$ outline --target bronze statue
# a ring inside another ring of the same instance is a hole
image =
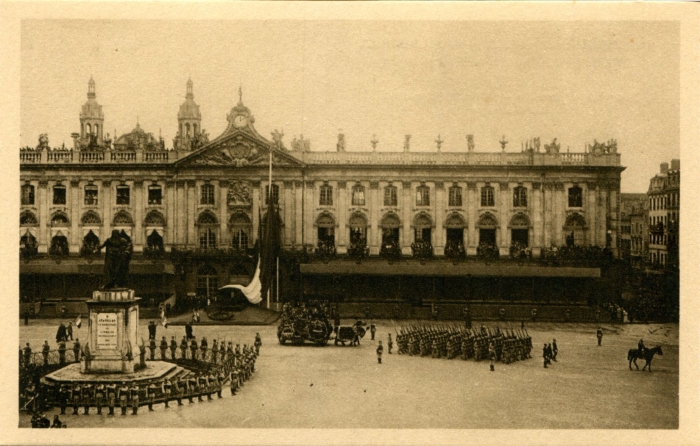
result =
[[[123,235],[119,231],[115,229],[110,237],[98,249],[106,248],[104,271],[107,282],[103,289],[121,288],[126,286],[126,279],[133,249],[131,242]]]

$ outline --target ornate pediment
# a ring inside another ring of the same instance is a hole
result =
[[[254,138],[242,131],[231,134],[224,138],[217,139],[201,149],[182,159],[177,163],[183,166],[198,166],[202,165],[242,167],[249,166],[266,166],[269,161],[269,155],[272,150],[272,160],[273,166],[287,165],[285,166],[301,165],[302,163],[292,156],[278,149],[271,148],[271,143],[265,140]]]

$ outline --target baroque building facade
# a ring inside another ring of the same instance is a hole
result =
[[[499,152],[477,151],[471,134],[462,152],[441,152],[439,137],[436,151],[411,151],[410,135],[406,135],[403,152],[378,152],[376,137],[369,152],[346,152],[342,133],[334,151],[310,151],[310,142],[302,136],[287,148],[276,130],[268,139],[257,132],[253,114],[240,100],[230,111],[226,130],[211,141],[202,127],[199,107],[194,101],[192,80],[188,81],[186,99],[178,113],[178,129],[172,149],[137,125],[133,132],[113,138],[103,134],[104,118],[92,78],[72,150],[50,148],[46,134],[36,148],[23,148],[20,153],[20,237],[22,294],[36,296],[64,281],[55,293],[89,295],[88,286],[98,285],[101,263],[95,261],[99,245],[116,229],[131,238],[134,250],[132,273],[136,282],[154,294],[213,294],[218,286],[241,280],[252,272],[250,258],[260,226],[271,204],[279,209],[283,254],[280,290],[296,294],[322,294],[317,287],[334,287],[338,276],[357,274],[376,283],[377,277],[392,284],[396,276],[444,276],[441,263],[452,265],[454,278],[497,276],[531,281],[525,288],[535,288],[535,281],[555,277],[600,277],[600,269],[538,266],[524,272],[507,269],[480,273],[468,260],[485,257],[544,259],[561,247],[604,250],[612,256],[618,256],[621,163],[616,141],[591,144],[585,153],[561,152],[557,139],[541,148],[539,138],[530,141],[517,152],[509,151],[503,138]],[[342,294],[351,299],[353,286],[347,282]],[[384,271],[385,259],[403,260]],[[445,282],[441,288],[447,290],[463,287]],[[315,275],[315,285],[298,278]],[[273,168],[272,185],[268,180],[270,160]],[[489,281],[472,287],[490,289]]]

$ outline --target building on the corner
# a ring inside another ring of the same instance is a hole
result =
[[[672,159],[670,169],[668,163],[661,163],[660,172],[650,179],[650,185],[647,193],[648,201],[648,262],[652,267],[671,268],[678,268],[678,252],[680,185],[680,160]]]
[[[619,248],[619,257],[631,262],[639,256],[644,246],[639,237],[645,239],[645,232],[641,232],[643,228],[640,225],[639,219],[637,218],[640,214],[644,219],[644,212],[648,196],[644,193],[620,193],[620,225]]]
[[[276,131],[268,139],[257,132],[252,112],[239,100],[227,116],[228,127],[211,141],[201,126],[201,114],[194,98],[192,81],[188,79],[186,101],[180,106],[173,149],[137,125],[131,133],[112,138],[103,135],[104,119],[91,78],[86,103],[80,116],[80,134],[75,134],[73,150],[51,150],[46,137],[36,148],[23,148],[20,153],[21,208],[20,212],[21,292],[24,297],[86,297],[100,283],[102,264],[95,249],[116,229],[131,238],[135,250],[130,272],[134,286],[142,296],[157,301],[167,296],[212,295],[224,283],[247,281],[255,267],[251,255],[260,225],[271,203],[279,208],[283,249],[279,286],[273,291],[283,300],[312,295],[347,303],[373,301],[405,303],[482,301],[517,302],[587,302],[599,295],[600,267],[583,267],[566,259],[589,259],[603,253],[619,256],[621,159],[614,140],[589,145],[585,153],[562,152],[556,139],[547,145],[534,138],[515,151],[508,150],[505,139],[495,151],[479,150],[470,134],[462,152],[442,152],[439,143],[433,151],[414,151],[407,134],[402,151],[379,152],[376,139],[368,142],[368,151],[346,151],[344,135],[339,133],[337,147],[311,152],[309,139],[294,138],[289,149]],[[273,183],[268,182],[268,163],[272,159]]]

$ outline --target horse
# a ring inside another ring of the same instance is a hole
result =
[[[628,354],[629,369],[632,370],[631,366],[633,362],[637,370],[639,370],[638,366],[636,362],[637,359],[645,359],[646,362],[642,370],[643,371],[648,365],[649,369],[649,372],[651,372],[651,363],[655,354],[664,355],[660,346],[655,347],[650,349],[645,349],[641,355],[638,349],[629,349]]]

